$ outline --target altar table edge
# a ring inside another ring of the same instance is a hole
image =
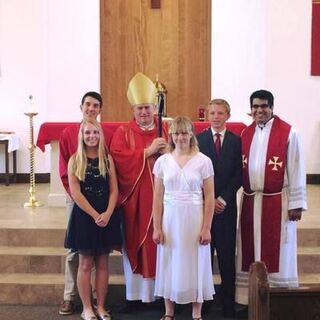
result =
[[[66,127],[71,126],[78,125],[80,122],[46,122],[41,124],[38,135],[36,144],[44,153],[45,149],[45,145],[49,144],[53,141],[59,141],[61,133]],[[236,134],[240,135],[243,130],[246,126],[243,122],[227,122],[227,129]],[[121,125],[128,123],[129,122],[100,122],[104,130],[107,129],[111,134]],[[209,127],[210,127],[210,123],[206,121],[202,122],[198,121],[197,122],[193,122],[196,135]]]

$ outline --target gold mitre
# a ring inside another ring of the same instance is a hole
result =
[[[127,96],[129,101],[132,106],[137,105],[154,103],[156,102],[156,98],[157,90],[152,80],[147,77],[147,76],[140,72],[138,72],[130,81],[128,87]]]

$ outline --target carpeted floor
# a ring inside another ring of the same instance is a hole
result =
[[[82,310],[81,304],[78,304],[74,314],[69,316],[60,316],[58,313],[59,306],[29,306],[7,305],[0,305],[0,320],[10,320],[14,319],[25,320],[71,320],[80,319],[80,315]],[[164,313],[162,300],[151,305],[147,304],[142,304],[134,309],[136,310],[129,313],[120,313],[119,310],[124,304],[124,286],[110,286],[108,298],[107,300],[113,312],[113,320],[159,320]],[[223,320],[220,309],[218,299],[216,299],[209,305],[204,308],[204,312],[203,319]],[[177,309],[177,314],[175,318],[177,320],[191,320],[191,305],[180,305]],[[240,305],[235,307],[239,309]]]

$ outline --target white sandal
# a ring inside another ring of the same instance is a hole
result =
[[[86,317],[84,312],[81,313],[81,318],[84,320],[98,320],[96,316],[92,315],[93,316]]]

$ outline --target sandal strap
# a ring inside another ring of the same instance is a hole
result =
[[[84,312],[81,313],[81,318],[84,320],[88,319],[91,320],[98,320],[96,316],[93,315],[88,317],[89,318],[86,317]]]
[[[169,318],[170,320],[174,320],[174,316],[169,315],[166,315],[162,316],[163,317],[159,320],[166,320],[166,318]]]
[[[106,314],[100,315],[98,313],[98,318],[101,320],[110,320],[111,318],[111,316],[107,310],[105,313]]]

